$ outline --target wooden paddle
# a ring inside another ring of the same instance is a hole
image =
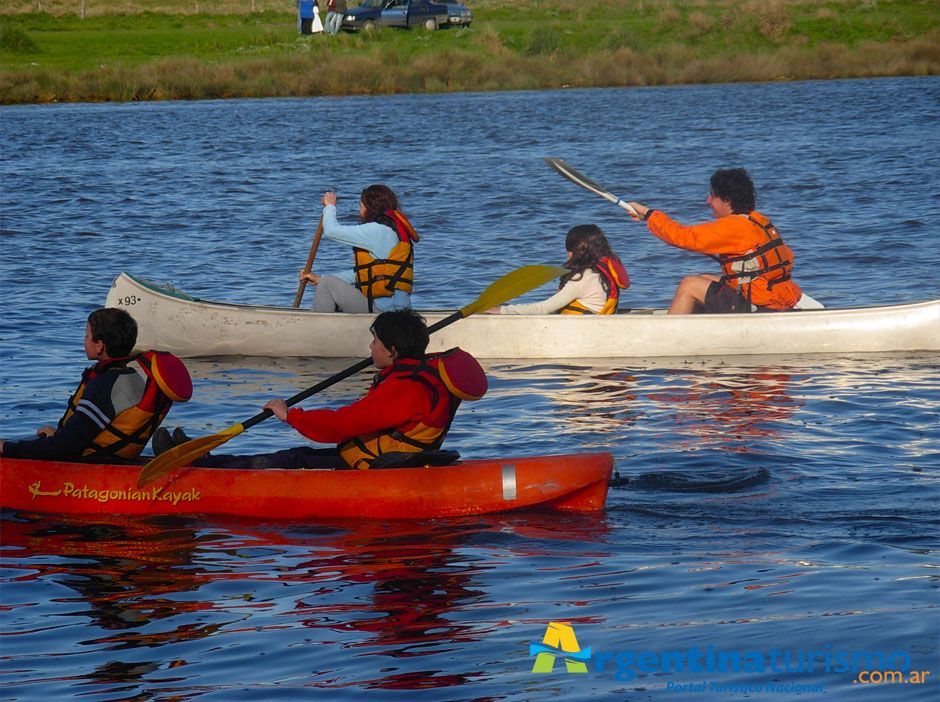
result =
[[[503,276],[486,288],[475,301],[429,327],[429,333],[433,333],[459,320],[481,311],[498,306],[567,273],[567,269],[553,266],[537,265],[528,265],[515,270]],[[251,418],[213,435],[197,438],[174,447],[154,458],[143,468],[138,478],[137,487],[141,488],[177,468],[181,467],[202,456],[274,414],[267,408]],[[368,367],[372,362],[371,357],[362,360],[337,374],[295,395],[286,401],[287,406],[291,406]]]
[[[550,157],[544,159],[549,166],[561,175],[584,188],[601,196],[613,203],[625,209],[632,214],[637,214],[633,207],[618,197],[614,195],[567,164],[566,162],[558,158]]]
[[[323,231],[323,217],[322,213],[319,222],[306,264],[304,268],[304,272],[310,272],[321,238]],[[301,280],[293,304],[293,308],[299,308],[307,282],[305,279]]]

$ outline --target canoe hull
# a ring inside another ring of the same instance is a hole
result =
[[[607,452],[534,457],[465,461],[452,466],[366,471],[298,470],[245,470],[185,467],[142,489],[135,487],[141,466],[116,466],[0,458],[0,499],[3,507],[26,511],[73,515],[104,514],[152,515],[163,514],[216,514],[275,519],[372,517],[377,518],[422,518],[470,515],[530,508],[546,508],[587,512],[604,509],[614,458]]]
[[[878,307],[814,310],[744,315],[667,315],[661,310],[641,310],[615,315],[474,315],[432,334],[430,352],[459,346],[481,359],[546,358],[550,359],[882,352],[940,350],[940,300],[919,303]],[[234,355],[355,358],[367,355],[373,315],[325,314],[291,308],[220,303],[195,299],[123,273],[114,280],[105,304],[129,310],[139,324],[138,348],[170,351],[181,357]],[[451,314],[450,310],[421,311],[430,325]]]

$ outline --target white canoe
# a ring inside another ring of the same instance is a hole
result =
[[[940,351],[940,299],[912,304],[735,315],[666,315],[664,310],[632,310],[613,315],[473,315],[432,334],[430,352],[459,346],[479,358],[534,359],[705,356],[730,355],[926,351]],[[304,356],[357,358],[366,356],[371,338],[369,328],[374,315],[334,313],[328,314],[293,308],[222,303],[194,298],[179,291],[123,273],[114,280],[105,304],[129,310],[139,324],[138,349],[166,350],[182,357],[238,355],[255,356]],[[449,315],[453,310],[420,310],[430,325]]]

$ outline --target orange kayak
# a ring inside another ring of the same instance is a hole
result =
[[[561,455],[461,461],[451,466],[390,469],[367,471],[297,470],[254,470],[184,467],[143,488],[135,487],[142,466],[121,466],[0,458],[0,504],[5,508],[56,514],[218,514],[277,519],[297,519],[323,517],[422,518],[479,514],[527,508],[545,508],[592,512],[604,507],[614,460],[608,452]]]

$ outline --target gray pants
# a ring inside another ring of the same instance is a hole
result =
[[[328,23],[330,28],[330,33],[334,34],[338,34],[341,28],[343,17],[345,13],[341,12],[335,12],[332,22]]]
[[[320,278],[311,308],[313,312],[325,312],[368,313],[368,299],[352,285],[335,276],[325,275]]]

